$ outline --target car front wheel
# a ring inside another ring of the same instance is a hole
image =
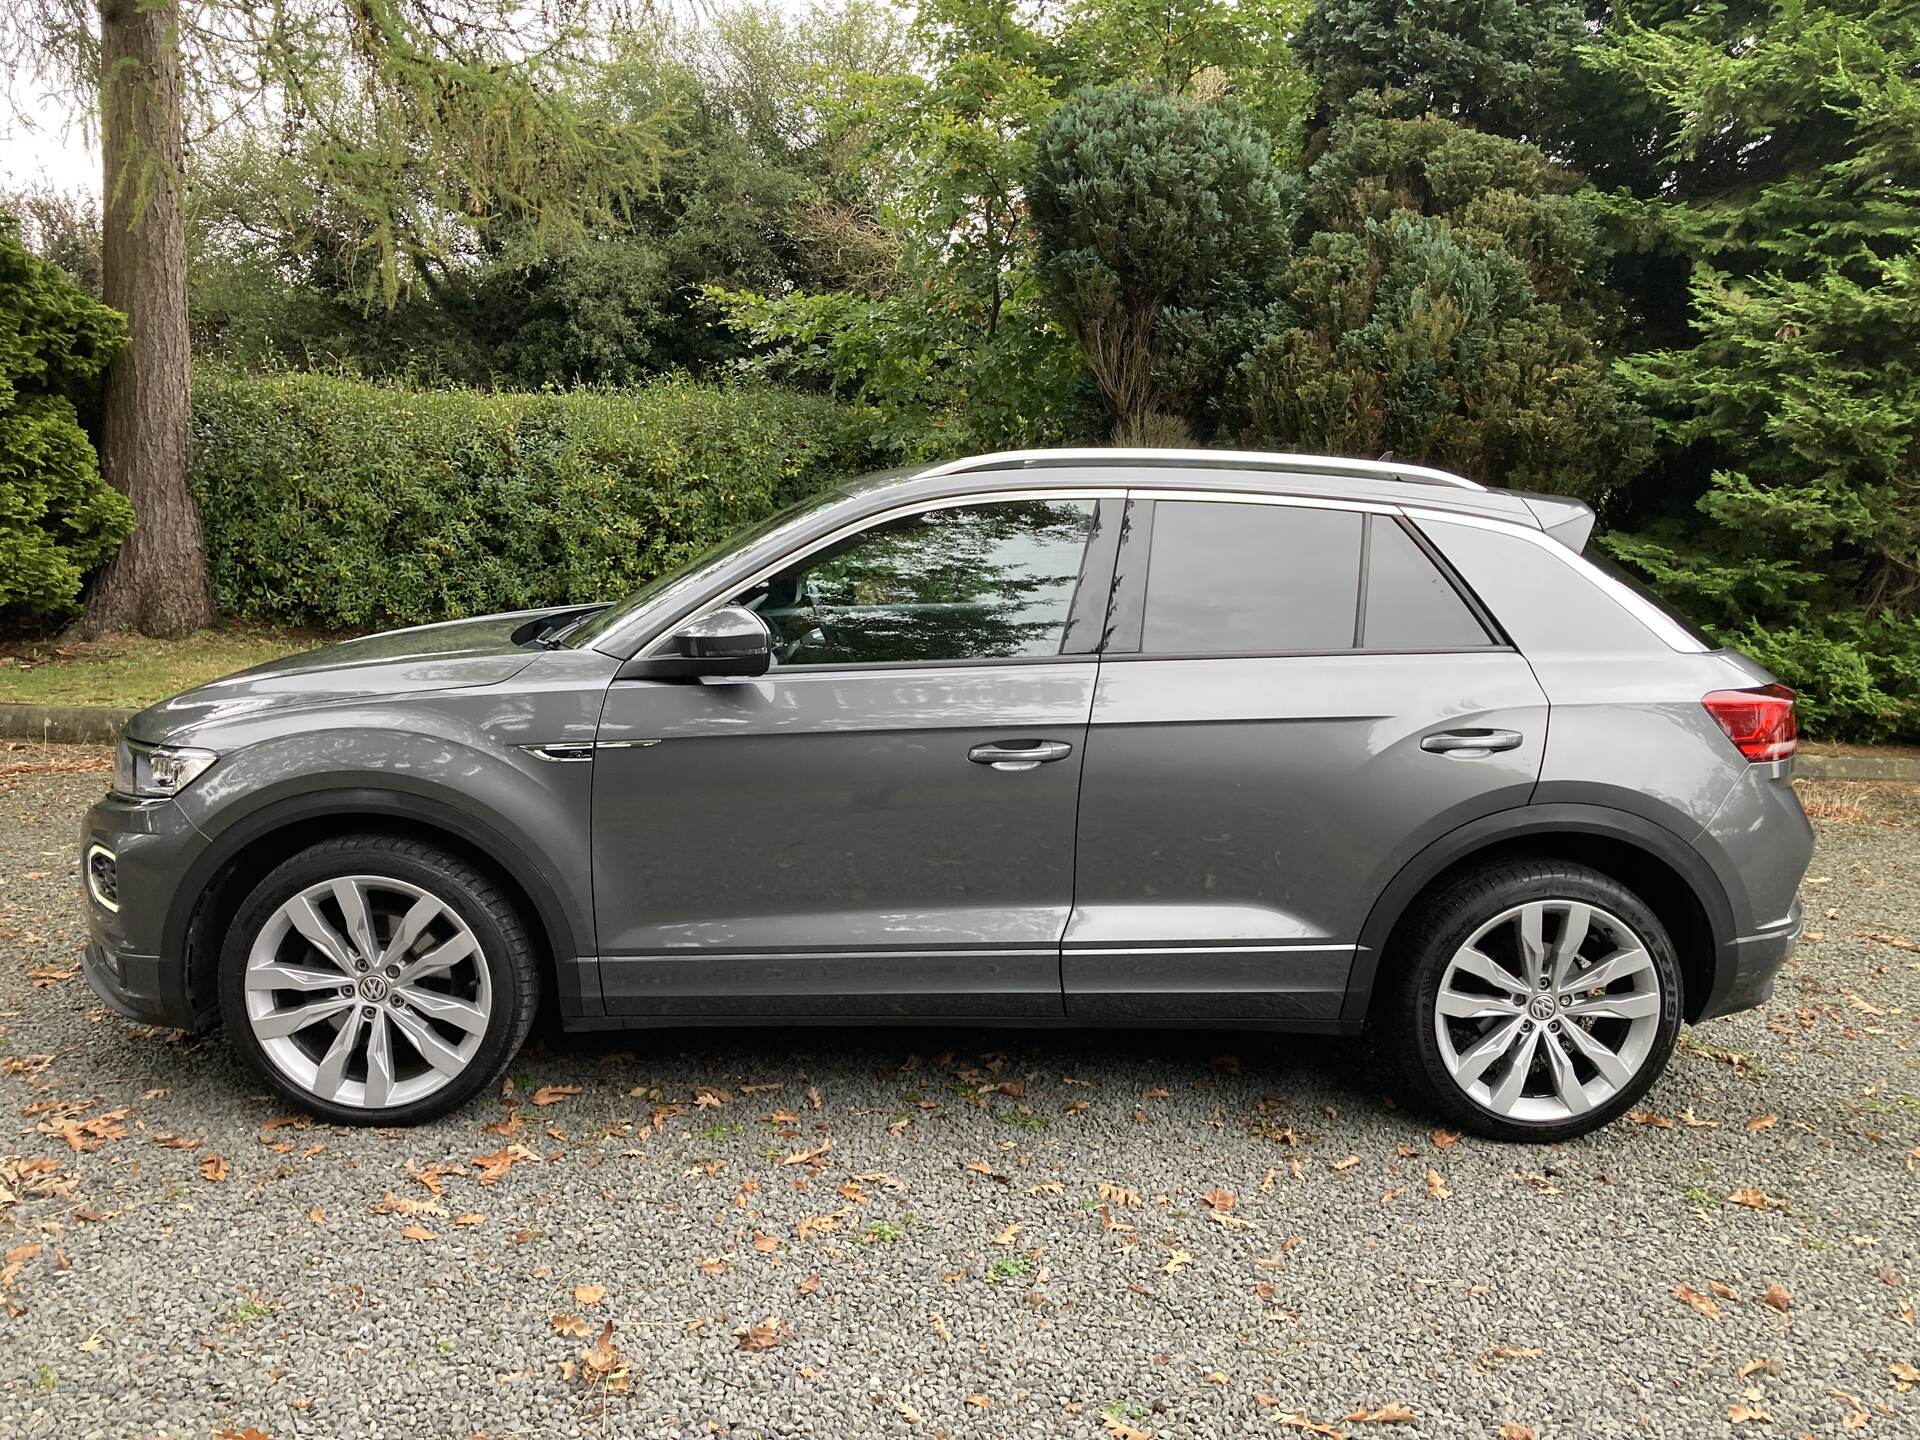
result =
[[[1415,1096],[1463,1128],[1494,1138],[1550,1142],[1584,1134],[1611,1121],[1636,1103],[1663,1070],[1676,1043],[1683,1003],[1674,945],[1658,918],[1631,890],[1599,871],[1562,861],[1538,860],[1494,864],[1451,883],[1424,903],[1401,939],[1406,964],[1385,1035]]]
[[[223,949],[219,994],[225,1023],[242,1058],[278,1093],[321,1118],[340,1123],[383,1126],[419,1123],[447,1114],[501,1074],[528,1034],[537,998],[532,945],[519,912],[487,876],[460,858],[419,841],[369,834],[325,841],[301,852],[268,873],[241,905]]]

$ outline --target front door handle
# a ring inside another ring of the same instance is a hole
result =
[[[1431,753],[1452,754],[1467,758],[1519,748],[1525,738],[1521,733],[1509,730],[1472,728],[1447,731],[1426,735],[1420,742],[1420,748]]]
[[[1050,740],[1025,740],[987,743],[972,746],[967,755],[970,761],[1004,771],[1020,771],[1031,770],[1041,764],[1061,760],[1071,754],[1073,746],[1066,742]]]

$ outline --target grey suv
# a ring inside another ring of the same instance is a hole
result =
[[[1261,454],[1103,450],[999,455],[870,477],[792,510],[617,603],[488,617],[376,635],[258,667],[142,711],[121,744],[112,791],[84,822],[88,979],[114,1009],[141,1020],[198,1028],[219,1013],[243,1058],[278,1092],[329,1120],[392,1126],[443,1115],[500,1075],[526,1036],[543,988],[568,1028],[852,1021],[1225,1026],[1372,1035],[1419,1101],[1453,1122],[1492,1136],[1554,1140],[1600,1126],[1633,1104],[1666,1064],[1680,1025],[1760,1004],[1796,938],[1812,833],[1790,786],[1794,695],[1747,658],[1712,646],[1580,554],[1594,521],[1587,507],[1399,464]]]

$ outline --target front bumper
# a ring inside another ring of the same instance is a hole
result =
[[[169,944],[169,922],[182,876],[207,843],[173,800],[136,802],[109,796],[94,805],[84,818],[81,841],[82,883],[87,899],[89,937],[83,957],[83,973],[95,993],[118,1014],[146,1023],[197,1029],[209,1018],[215,997],[190,995],[183,937]],[[113,893],[107,898],[87,872],[100,852],[111,858],[114,875]]]
[[[1772,998],[1777,974],[1793,951],[1801,935],[1803,924],[1802,907],[1796,898],[1785,923],[1732,941],[1723,947],[1716,970],[1713,990],[1695,1023],[1761,1006]]]

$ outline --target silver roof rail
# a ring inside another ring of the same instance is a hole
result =
[[[1053,465],[1111,463],[1121,465],[1189,464],[1287,473],[1349,475],[1481,491],[1488,488],[1474,481],[1445,471],[1392,461],[1230,450],[1115,447],[1084,447],[1011,451],[959,459],[935,465],[919,473],[923,476],[962,474],[996,469],[1031,468]]]

